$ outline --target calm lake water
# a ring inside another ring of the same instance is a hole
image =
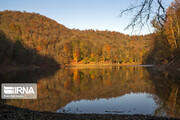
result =
[[[32,100],[1,100],[0,103],[7,104],[17,106],[23,108],[28,108],[33,110],[44,111],[48,111],[66,113],[75,113],[80,114],[84,113],[117,114],[141,114],[172,117],[176,118],[180,118],[180,80],[179,76],[174,75],[167,72],[160,72],[156,71],[154,67],[136,66],[114,66],[108,67],[96,67],[82,68],[72,67],[57,70],[55,69],[42,70],[30,71],[18,71],[0,75],[0,83],[37,83],[38,89],[38,99]]]

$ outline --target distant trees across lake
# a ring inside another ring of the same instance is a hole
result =
[[[156,19],[152,20],[152,24],[156,29],[155,33],[147,35],[134,36],[125,35],[121,33],[117,32],[92,30],[88,30],[82,31],[74,29],[69,29],[53,20],[41,15],[35,13],[31,13],[15,11],[6,11],[0,12],[0,63],[12,64],[68,64],[73,62],[77,63],[78,62],[87,64],[93,62],[121,63],[162,63],[166,63],[178,56],[180,36],[179,35],[180,20],[178,2],[174,2],[171,7],[168,8],[167,13],[168,13],[167,22],[163,24],[165,24],[163,29],[159,29],[158,24]],[[38,56],[47,56],[42,58]]]

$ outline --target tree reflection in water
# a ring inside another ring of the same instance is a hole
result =
[[[54,112],[61,108],[65,107],[69,103],[73,101],[86,100],[102,99],[103,98],[108,99],[121,96],[132,93],[144,93],[151,94],[157,106],[156,110],[152,114],[160,116],[180,117],[180,98],[179,85],[180,85],[178,77],[166,72],[159,72],[152,70],[155,68],[137,67],[133,66],[129,67],[124,67],[118,66],[116,67],[102,67],[80,68],[75,67],[73,68],[69,68],[59,69],[55,74],[51,76],[47,76],[48,73],[51,73],[51,70],[39,72],[38,74],[27,74],[23,72],[16,74],[9,74],[8,80],[4,75],[0,75],[2,82],[10,82],[16,80],[16,82],[21,81],[25,78],[38,79],[36,80],[38,87],[38,99],[34,100],[1,100],[1,102],[7,104],[29,109],[43,111],[52,111]],[[23,78],[21,80],[19,76],[23,74]],[[39,75],[44,76],[46,75],[46,77],[38,77]]]

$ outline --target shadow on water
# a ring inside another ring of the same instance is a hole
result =
[[[155,88],[155,93],[158,97],[154,98],[154,99],[159,106],[158,109],[155,110],[154,114],[156,115],[160,115],[164,112],[168,115],[166,116],[176,117],[180,118],[180,84],[180,76],[176,74],[171,74],[167,72],[163,71],[165,72],[155,71],[149,70],[150,78]]]
[[[0,81],[1,85],[3,83],[37,83],[38,85],[38,80],[44,79],[47,78],[54,76],[58,69],[54,68],[53,69],[45,68],[44,69],[30,70],[21,70],[21,71],[19,70],[7,73],[4,73],[0,74]],[[1,98],[0,102],[3,103],[5,103],[6,100],[2,100]],[[1,93],[1,88],[0,91]]]
[[[124,109],[130,104],[128,104],[122,108],[121,112],[115,111],[112,107],[113,107],[112,103],[118,103],[123,100],[126,104],[131,98],[136,105],[135,101],[140,102],[133,98],[141,98],[147,100],[151,99],[150,103],[145,103],[150,106],[154,101],[155,107],[152,112],[147,114],[163,116],[174,117],[180,117],[180,97],[179,86],[180,88],[179,78],[173,75],[166,72],[159,72],[155,71],[153,67],[145,68],[147,67],[138,67],[134,66],[126,67],[118,67],[110,67],[88,68],[68,68],[60,69],[53,75],[54,72],[50,70],[46,71],[37,71],[21,73],[13,73],[4,76],[0,76],[1,81],[5,81],[10,82],[19,80],[23,82],[30,81],[37,82],[38,90],[38,99],[32,100],[7,100],[3,103],[29,109],[41,111],[52,111],[54,112],[62,108],[71,107],[66,109],[70,110],[73,109],[73,106],[69,106],[73,103],[73,105],[77,105],[77,103],[81,105],[85,104],[87,108],[89,104],[95,107],[99,107],[99,104],[105,104],[101,107],[108,105],[109,110],[103,110],[106,111],[114,111],[118,114],[122,114]],[[133,110],[136,111],[138,110],[135,108],[129,113],[133,114]],[[79,111],[84,112],[79,108],[75,108]],[[52,75],[47,75],[50,73]],[[97,111],[100,113],[102,111]],[[96,102],[101,101],[103,102]],[[110,101],[113,100],[113,102]]]

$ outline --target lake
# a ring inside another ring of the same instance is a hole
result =
[[[24,100],[3,100],[1,99],[0,103],[7,104],[17,106],[23,108],[27,108],[32,110],[45,111],[49,111],[61,113],[75,113],[80,114],[87,113],[110,114],[140,114],[162,116],[177,118],[180,118],[180,80],[179,76],[169,73],[165,71],[161,72],[156,70],[153,66],[109,66],[105,67],[69,67],[61,69],[48,69],[29,71],[17,71],[9,73],[4,74],[0,74],[0,83],[37,83],[38,94],[38,99],[32,100],[22,99]]]

